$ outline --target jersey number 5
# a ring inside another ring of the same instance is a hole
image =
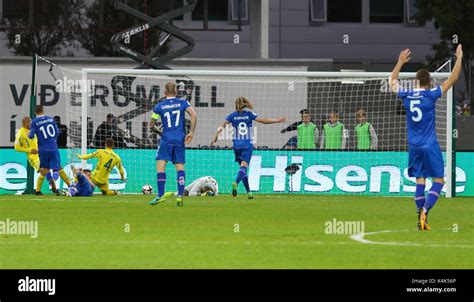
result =
[[[412,113],[412,119],[414,122],[418,122],[421,121],[422,117],[422,112],[420,108],[416,107],[415,106],[415,105],[419,105],[421,103],[420,100],[411,100],[410,103],[410,110]]]

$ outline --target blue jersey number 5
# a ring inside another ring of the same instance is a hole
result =
[[[410,110],[412,113],[412,119],[414,122],[418,122],[421,121],[422,117],[422,112],[420,108],[416,107],[415,106],[415,105],[419,105],[421,103],[420,100],[411,100],[410,103]]]

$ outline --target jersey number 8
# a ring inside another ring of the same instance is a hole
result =
[[[246,136],[248,134],[248,130],[247,126],[245,122],[242,122],[238,124],[238,132],[239,136]]]

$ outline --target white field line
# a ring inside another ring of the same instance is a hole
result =
[[[409,246],[430,247],[465,248],[474,248],[474,245],[458,245],[458,243],[462,243],[466,241],[447,241],[444,243],[426,243],[412,242],[380,241],[375,241],[369,240],[365,238],[366,236],[384,233],[405,232],[409,232],[414,230],[408,229],[403,230],[385,230],[356,234],[349,236],[349,238],[360,243],[365,244],[381,245],[396,246]],[[450,228],[442,229],[443,230],[450,230]]]

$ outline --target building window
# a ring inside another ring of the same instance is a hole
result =
[[[327,0],[314,0],[310,1],[310,18],[312,22],[325,22],[327,21],[327,17],[326,13],[327,9]]]
[[[239,19],[239,14],[238,16],[239,8],[239,1],[240,3],[240,20],[243,21],[248,21],[248,0],[230,0],[230,9],[231,7],[230,16],[230,20],[233,21],[238,21]]]
[[[388,1],[384,0],[370,0],[370,19],[369,19],[371,23],[404,23],[404,0],[392,0]]]
[[[327,22],[362,22],[362,0],[328,0],[327,3]]]
[[[207,19],[210,21],[229,21],[229,2],[221,0],[207,0],[207,12],[208,14]],[[204,20],[204,14],[205,4],[206,0],[199,0],[196,5],[192,13],[192,20]]]
[[[409,23],[416,23],[416,16],[418,13],[418,9],[416,6],[417,0],[406,0],[405,4],[406,10],[406,22]]]

